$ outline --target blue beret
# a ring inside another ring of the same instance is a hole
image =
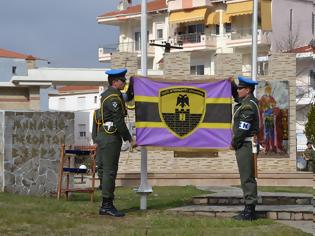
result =
[[[252,79],[240,76],[238,76],[238,78],[239,82],[238,87],[253,87],[258,84],[258,82],[253,80]]]
[[[126,80],[125,76],[127,72],[127,69],[125,68],[122,68],[118,69],[113,69],[105,71],[105,72],[108,76],[109,78],[118,79]]]

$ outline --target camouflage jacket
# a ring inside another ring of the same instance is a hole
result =
[[[108,89],[101,94],[101,104],[100,111],[101,117],[103,130],[109,135],[120,135],[124,141],[131,140],[131,136],[125,122],[125,116],[127,115],[127,111],[125,107],[125,104],[120,91],[110,86],[109,85]]]
[[[248,97],[241,99],[237,96],[235,92],[232,91],[234,98],[237,103],[234,107],[232,124],[233,122],[233,136],[231,146],[236,150],[240,148],[247,137],[252,137],[258,134],[259,130],[259,118],[258,101],[253,95],[249,95]]]
[[[93,143],[96,143],[96,140],[98,133],[101,129],[100,129],[102,125],[102,119],[100,111],[100,109],[98,109],[94,111],[93,116],[92,134],[92,136]]]

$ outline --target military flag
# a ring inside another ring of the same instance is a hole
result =
[[[136,134],[137,144],[141,146],[180,147],[210,149],[224,149],[229,147],[231,142],[231,112],[232,114],[231,83],[227,80],[195,81],[166,81],[141,77],[143,78],[134,78],[134,86],[136,114]]]

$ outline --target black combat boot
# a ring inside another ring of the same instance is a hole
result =
[[[109,198],[103,198],[102,206],[100,207],[99,211],[99,215],[108,215],[116,217],[122,217],[126,215],[122,212],[119,212],[113,204],[113,199]]]
[[[255,220],[257,219],[255,211],[255,205],[251,204],[249,205],[245,205],[244,211],[241,212],[237,215],[232,218],[236,220],[241,220],[250,221]]]

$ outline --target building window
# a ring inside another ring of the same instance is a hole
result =
[[[188,28],[188,33],[191,34],[196,33],[203,34],[204,32],[204,25],[202,24],[198,24],[194,25],[189,25]]]
[[[86,124],[78,124],[79,137],[81,138],[85,138],[86,136]]]
[[[94,103],[97,104],[98,98],[97,100],[97,96],[94,96]]]
[[[220,35],[220,25],[216,25],[215,28],[216,35]]]
[[[204,75],[204,65],[194,65],[190,67],[191,75]]]
[[[311,88],[315,89],[315,71],[314,70],[310,70],[309,77],[310,79],[309,84]]]
[[[141,50],[141,32],[135,32],[135,40],[134,38],[135,44],[135,51],[137,51]],[[149,31],[147,31],[147,38],[149,41]]]
[[[16,72],[17,67],[16,66],[12,66],[12,74],[14,74],[15,76]]]
[[[258,75],[267,75],[268,73],[268,61],[259,61],[258,63],[257,61],[258,69],[257,71]]]
[[[226,23],[225,25],[224,23],[225,31],[226,33],[230,33],[232,31],[231,24],[232,23]]]
[[[140,32],[135,32],[135,49],[136,51],[140,50],[141,46],[141,37],[140,39],[141,35]]]
[[[77,100],[77,108],[78,106],[79,110],[83,110],[86,109],[86,103],[85,105],[86,101],[86,99],[83,95],[82,97],[78,97]]]
[[[163,38],[163,29],[157,29],[157,38],[158,40],[162,40]]]
[[[58,103],[58,105],[60,110],[65,110],[66,108],[66,99],[64,98],[59,98]]]
[[[79,133],[80,137],[86,137],[86,132],[84,131],[82,131]]]

